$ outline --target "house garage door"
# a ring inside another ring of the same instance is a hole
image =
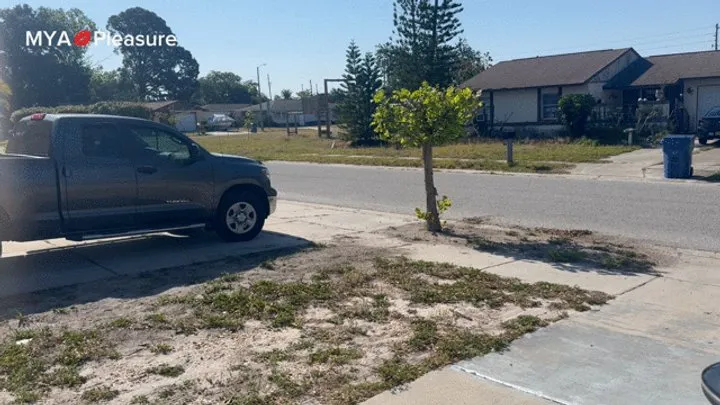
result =
[[[715,86],[698,86],[698,120],[704,117],[707,112],[714,107],[720,106],[720,84]]]

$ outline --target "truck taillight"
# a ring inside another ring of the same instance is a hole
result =
[[[36,113],[32,114],[30,119],[33,120],[42,120],[45,118],[46,114],[44,113]]]

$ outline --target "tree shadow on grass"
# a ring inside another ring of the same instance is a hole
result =
[[[654,268],[655,264],[647,255],[621,245],[595,239],[589,231],[541,229],[537,230],[522,228],[506,232],[513,236],[500,238],[483,236],[477,233],[449,228],[442,233],[451,237],[463,240],[475,250],[495,254],[513,259],[546,263],[559,270],[571,272],[591,272],[608,275],[659,275]]]

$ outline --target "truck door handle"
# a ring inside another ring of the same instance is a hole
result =
[[[156,172],[157,172],[157,168],[153,166],[141,166],[137,168],[137,172],[139,173],[148,174],[152,174]]]

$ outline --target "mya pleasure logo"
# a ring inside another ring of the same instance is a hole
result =
[[[177,46],[177,37],[173,34],[149,34],[129,35],[112,34],[106,31],[98,31],[92,32],[88,30],[82,30],[73,34],[63,31],[26,31],[25,45],[41,47],[46,46],[72,46],[85,47],[92,43],[95,45],[103,44],[115,47],[123,46],[134,47],[140,47]]]

